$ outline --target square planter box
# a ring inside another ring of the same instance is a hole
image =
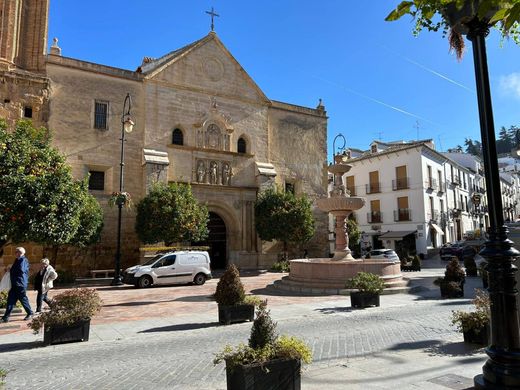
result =
[[[489,335],[489,325],[488,325],[483,328],[477,329],[479,330],[473,329],[471,329],[463,331],[464,342],[482,345],[488,345]]]
[[[241,305],[234,305],[230,306],[224,305],[218,305],[218,309],[219,323],[228,325],[236,322],[253,321],[254,317],[254,313],[255,305],[243,304]]]
[[[441,283],[440,286],[441,297],[444,298],[463,298],[464,296],[464,281],[463,281],[459,283],[460,290],[459,292],[455,292],[448,288],[446,283]]]
[[[89,341],[90,319],[82,321],[69,325],[63,326],[54,326],[50,328],[44,327],[44,345],[58,344],[63,343],[85,341]]]
[[[300,390],[301,388],[301,364],[300,360],[294,359],[278,359],[265,363],[264,365],[256,364],[235,366],[232,371],[226,366],[227,390]]]
[[[378,293],[360,292],[352,292],[350,295],[351,302],[351,306],[357,308],[366,308],[372,306],[380,307],[380,296]]]

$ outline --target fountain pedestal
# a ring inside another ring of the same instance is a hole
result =
[[[290,261],[290,272],[288,277],[282,279],[281,283],[275,284],[278,288],[309,293],[328,293],[332,294],[349,293],[345,288],[346,281],[354,276],[359,272],[369,272],[379,275],[385,283],[385,289],[388,294],[393,290],[404,291],[407,283],[402,278],[399,261],[395,261],[367,259],[355,259],[349,248],[349,239],[347,229],[347,218],[353,211],[361,208],[365,203],[365,199],[360,197],[351,197],[349,192],[345,188],[343,184],[343,174],[350,170],[350,166],[337,160],[335,164],[328,167],[329,172],[334,173],[334,185],[327,198],[317,199],[317,208],[332,214],[335,219],[335,248],[333,258],[296,259]]]

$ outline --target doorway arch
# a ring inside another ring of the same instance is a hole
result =
[[[192,244],[194,245],[207,246],[209,247],[208,251],[210,256],[212,270],[219,269],[225,269],[227,264],[227,229],[224,220],[217,213],[209,211],[208,229],[209,233],[207,239],[203,241]]]

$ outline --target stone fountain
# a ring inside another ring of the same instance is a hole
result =
[[[337,155],[335,159],[335,164],[329,166],[328,171],[334,175],[333,188],[329,193],[329,197],[318,199],[317,204],[319,209],[332,214],[335,219],[335,250],[332,258],[291,259],[289,276],[283,278],[279,283],[275,283],[276,287],[281,289],[311,293],[330,293],[334,294],[349,293],[345,288],[345,282],[360,272],[369,272],[377,274],[385,281],[385,292],[404,290],[406,283],[402,278],[399,261],[390,261],[386,259],[354,259],[348,246],[349,242],[346,220],[352,212],[364,206],[366,199],[359,197],[351,197],[349,192],[343,184],[343,175],[350,170],[351,166],[342,161],[342,156]]]

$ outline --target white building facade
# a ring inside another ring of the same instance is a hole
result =
[[[362,247],[378,248],[383,247],[411,253],[427,254],[429,250],[438,248],[444,243],[463,239],[468,234],[474,234],[488,225],[485,213],[485,191],[480,166],[473,161],[474,169],[465,166],[436,151],[431,140],[411,142],[398,142],[386,143],[375,140],[370,146],[370,150],[362,154],[345,151],[346,162],[353,167],[345,175],[345,183],[352,196],[361,196],[366,198],[365,206],[356,212],[355,216],[362,234]]]

